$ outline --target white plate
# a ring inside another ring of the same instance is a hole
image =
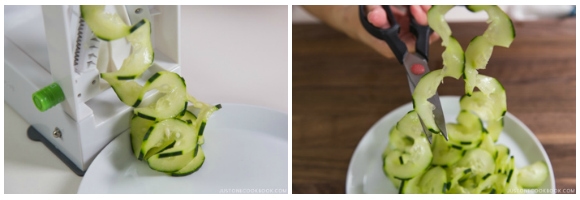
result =
[[[128,132],[122,134],[105,147],[94,160],[82,180],[78,193],[211,193],[288,193],[288,115],[276,111],[254,106],[234,104],[222,104],[222,108],[211,116],[204,132],[205,142],[203,149],[206,155],[205,163],[198,171],[190,175],[182,177],[171,177],[165,174],[150,169],[146,163],[138,160],[132,154]]]
[[[346,193],[399,193],[393,184],[383,173],[381,155],[383,151],[388,143],[389,130],[409,111],[413,109],[411,102],[400,107],[389,113],[378,121],[365,135],[359,143],[350,162],[347,176],[346,189]],[[496,144],[504,144],[510,148],[510,152],[515,158],[516,167],[520,168],[538,161],[545,161],[549,169],[549,177],[538,190],[526,190],[523,192],[548,193],[555,193],[555,181],[552,167],[549,159],[543,147],[539,141],[529,129],[519,120],[514,116],[508,112],[505,117],[505,127]],[[453,96],[441,96],[441,102],[446,120],[446,122],[454,122],[460,110],[459,105],[459,97]]]

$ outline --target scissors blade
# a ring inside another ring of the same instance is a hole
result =
[[[434,93],[436,94],[427,100],[435,106],[435,108],[433,111],[434,116],[435,120],[436,123],[439,128],[441,133],[444,137],[446,141],[448,141],[448,137],[446,129],[446,125],[444,116],[438,93]]]
[[[411,89],[411,93],[412,93],[422,77],[430,71],[427,61],[422,57],[416,54],[410,53],[406,53],[403,58],[403,64],[406,70],[409,81],[409,85]],[[418,64],[423,65],[425,70],[423,74],[415,75],[417,74],[412,73],[411,69],[413,65],[414,65]]]
[[[403,63],[407,72],[409,85],[410,86],[411,94],[413,94],[415,88],[422,77],[422,76],[430,71],[427,61],[421,56],[416,54],[408,53],[404,54]],[[438,93],[435,93],[435,95],[427,100],[435,106],[434,115],[435,121],[445,139],[448,140],[447,131],[446,132],[445,120],[442,109]],[[411,72],[411,67],[416,64],[419,64],[423,66],[425,70],[424,74],[417,75]],[[432,136],[431,132],[427,130],[422,120],[420,120],[425,134],[431,143]]]

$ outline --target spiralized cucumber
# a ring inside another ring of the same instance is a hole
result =
[[[503,128],[503,119],[507,109],[506,92],[499,80],[478,73],[477,69],[485,69],[493,50],[494,46],[509,47],[515,36],[512,22],[498,6],[467,6],[472,12],[483,10],[489,14],[489,26],[483,35],[474,37],[464,53],[456,39],[451,35],[451,31],[443,16],[454,6],[433,6],[428,13],[428,21],[432,29],[442,37],[442,45],[446,47],[443,56],[443,69],[433,71],[423,76],[413,93],[413,110],[400,119],[390,132],[389,142],[383,153],[383,168],[385,175],[395,183],[401,193],[481,193],[489,194],[522,193],[524,188],[537,188],[548,178],[548,168],[545,162],[540,161],[519,169],[515,167],[515,159],[507,146],[496,143]],[[433,105],[426,100],[434,95],[444,77],[460,78],[463,74],[465,85],[465,94],[459,102],[461,110],[457,118],[457,123],[446,123],[449,141],[437,134],[433,135],[433,144],[428,148],[419,117],[430,131],[435,133],[440,132],[433,119]],[[480,90],[474,92],[474,87]]]
[[[449,10],[455,6],[452,5],[434,5],[427,13],[428,22],[433,30],[438,33],[442,40],[442,46],[446,47],[442,55],[444,68],[442,70],[442,74],[446,77],[451,77],[457,79],[459,79],[463,73],[464,66],[465,60],[465,54],[458,41],[452,36],[452,32],[444,17]]]
[[[540,186],[547,177],[548,175],[548,169],[545,162],[536,162],[519,170],[518,179],[518,185],[522,186],[524,188],[535,188]]]
[[[101,76],[104,80],[110,81],[115,79],[120,80],[132,80],[138,77],[152,65],[154,58],[154,51],[150,40],[151,30],[151,23],[147,19],[143,19],[143,20],[133,26],[134,31],[124,38],[131,44],[132,51],[130,55],[124,60],[121,67],[118,71],[106,73],[102,73]]]
[[[152,75],[145,84],[141,85],[133,80],[139,77],[153,64],[154,54],[151,39],[151,24],[148,20],[143,19],[132,27],[125,24],[117,14],[104,13],[104,6],[81,6],[82,16],[94,33],[101,39],[106,41],[124,38],[132,45],[131,55],[125,59],[119,71],[102,73],[101,78],[109,83],[121,101],[129,106],[135,107],[133,119],[131,121],[131,147],[136,158],[147,162],[150,168],[174,176],[183,176],[191,174],[200,169],[205,160],[205,155],[201,147],[203,143],[203,132],[208,119],[212,113],[221,108],[221,105],[212,106],[206,103],[199,101],[187,93],[185,81],[179,74],[167,71],[161,71]],[[146,93],[151,90],[155,90],[164,95],[148,105],[143,105],[143,99]]]
[[[122,38],[127,36],[131,31],[131,27],[123,22],[121,18],[117,13],[113,14],[105,12],[105,5],[81,5],[80,8],[82,17],[87,23],[90,28],[98,38],[106,41],[110,41]]]
[[[446,180],[446,171],[441,167],[436,166],[432,168],[426,172],[425,173],[421,179],[419,183],[420,188],[422,193],[426,193],[439,194],[445,193],[447,189]]]

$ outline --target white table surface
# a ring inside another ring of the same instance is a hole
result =
[[[265,107],[288,114],[288,6],[181,6],[182,73],[188,85],[188,92],[199,99],[211,103],[240,103]],[[26,137],[26,131],[29,126],[11,107],[4,102],[4,193],[76,193],[83,178],[76,175],[41,143],[32,141]],[[197,88],[193,85],[202,86]]]

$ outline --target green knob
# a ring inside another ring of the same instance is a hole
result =
[[[65,100],[65,96],[60,86],[55,82],[41,89],[33,94],[32,97],[33,101],[35,105],[39,111],[43,112]]]

